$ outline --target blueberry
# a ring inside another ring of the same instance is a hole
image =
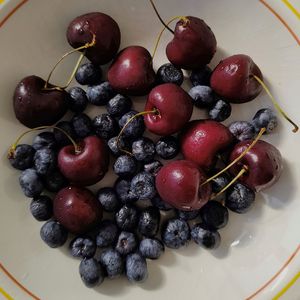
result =
[[[92,122],[93,128],[97,136],[104,139],[109,139],[116,135],[118,132],[118,125],[114,119],[109,115],[107,114],[103,114],[95,117]]]
[[[143,135],[145,128],[144,120],[142,116],[137,116],[139,117],[134,118],[126,127],[123,132],[124,136],[131,138],[137,138]],[[122,129],[127,122],[131,118],[137,114],[139,112],[133,110],[128,112],[121,117],[119,121],[119,125]]]
[[[25,196],[30,197],[30,198],[39,196],[41,192],[42,192],[44,187],[42,181],[39,176],[35,169],[25,169],[21,174],[19,178],[19,182],[23,192]]]
[[[147,263],[145,259],[138,253],[132,253],[134,254],[129,254],[126,258],[126,275],[129,281],[134,282],[141,282],[145,280],[146,280],[147,276],[148,276]]]
[[[221,238],[219,232],[213,229],[208,228],[207,225],[203,224],[195,224],[191,231],[191,236],[195,243],[205,248],[210,249],[214,249],[218,247],[220,243]]]
[[[136,207],[131,205],[124,205],[124,206],[120,208],[120,209],[115,215],[115,220],[118,226],[121,230],[131,231],[131,230],[135,229],[136,226],[138,222],[138,219],[139,213]]]
[[[210,87],[202,85],[198,85],[194,87],[189,91],[189,94],[191,97],[195,106],[201,108],[206,108],[210,107],[216,103],[216,100],[213,91]]]
[[[124,256],[130,254],[128,253],[132,253],[137,248],[138,244],[137,237],[133,233],[125,231],[122,231],[119,236],[117,242],[115,249],[122,255]]]
[[[246,186],[240,183],[236,183],[231,187],[227,190],[226,195],[225,202],[225,206],[232,211],[238,213],[245,213],[250,209],[254,202],[255,198],[255,192]]]
[[[266,128],[266,133],[270,133],[277,127],[278,123],[277,117],[275,113],[270,109],[269,108],[266,108],[258,110],[252,120],[252,123],[254,127],[256,132],[258,133],[262,128]]]
[[[95,255],[96,251],[96,244],[94,240],[89,237],[85,236],[80,236],[75,238],[71,241],[69,246],[70,250],[72,256],[82,258],[91,258]]]
[[[107,144],[110,150],[113,155],[117,156],[122,154],[122,150],[129,150],[129,144],[126,138],[120,137],[119,140],[119,145],[118,142],[118,138],[117,136],[115,137],[111,137],[113,138],[109,139]]]
[[[205,66],[204,68],[193,70],[190,77],[191,82],[193,85],[194,86],[200,85],[209,86],[210,84],[210,79],[212,71],[208,66]]]
[[[151,201],[152,205],[163,211],[168,211],[172,209],[173,207],[171,206],[167,203],[162,200],[159,195],[157,195],[151,199]]]
[[[141,200],[145,200],[150,199],[150,200],[156,195],[155,180],[154,176],[149,173],[145,172],[141,172],[136,175],[132,179],[130,188],[131,192],[135,195]]]
[[[110,99],[116,95],[115,91],[114,91],[109,83],[110,82],[104,82],[97,85],[93,85],[88,87],[87,92],[87,96],[90,103],[97,106],[102,106],[107,104]]]
[[[92,134],[92,122],[90,118],[86,114],[82,113],[81,113],[79,114],[74,115],[71,121],[76,135],[80,138],[84,138]]]
[[[36,170],[39,175],[47,175],[51,173],[51,172],[55,170],[57,163],[57,158],[56,153],[52,150],[47,148],[43,148],[41,149],[36,151],[35,155],[34,156],[34,166]]]
[[[158,208],[152,206],[144,209],[143,210],[140,214],[138,224],[138,232],[143,235],[147,237],[152,237],[156,235],[158,231],[160,223],[160,213]]]
[[[11,165],[16,169],[20,170],[24,170],[32,167],[33,165],[33,159],[35,152],[34,148],[32,146],[25,144],[21,144],[16,147],[16,148],[13,154],[9,156],[9,160]]]
[[[153,259],[157,259],[163,254],[164,250],[164,246],[160,240],[153,238],[144,238],[140,243],[139,247],[139,251],[144,258]]]
[[[122,116],[130,110],[132,106],[132,102],[130,98],[129,97],[118,94],[117,95],[110,99],[107,104],[106,108],[109,115],[116,117]]]
[[[52,192],[57,192],[68,185],[68,183],[67,179],[63,176],[59,170],[55,170],[55,171],[47,175],[44,179],[45,188],[49,191]]]
[[[78,83],[82,85],[92,85],[101,82],[102,72],[101,67],[88,62],[89,63],[82,64],[78,69],[75,75],[75,78]]]
[[[156,144],[155,150],[156,148],[156,152],[162,159],[169,160],[167,159],[172,159],[178,155],[180,149],[179,142],[177,138],[173,136],[166,136],[161,138],[160,138]]]
[[[67,240],[68,234],[67,230],[59,223],[55,221],[51,220],[49,221],[48,221],[42,226],[40,231],[40,235],[42,239],[49,247],[54,248],[60,247],[60,246],[64,245]]]
[[[105,211],[110,212],[115,212],[121,205],[121,204],[114,189],[110,187],[104,187],[99,190],[97,194],[97,197],[102,206]]]
[[[43,148],[56,149],[57,146],[55,137],[53,133],[51,132],[43,132],[39,134],[34,138],[32,146],[35,150],[39,150]]]
[[[223,100],[218,100],[210,109],[208,113],[210,118],[211,119],[216,121],[221,122],[225,120],[230,117],[231,113],[231,105],[227,102]]]
[[[172,83],[176,84],[180,86],[183,82],[184,78],[182,70],[179,68],[170,63],[166,63],[159,67],[156,74],[156,79],[158,84],[168,83]]]
[[[116,225],[113,221],[109,220],[103,220],[100,224],[98,230],[96,241],[97,246],[101,248],[111,246],[114,244],[117,238],[118,234],[118,229]]]
[[[30,211],[32,215],[36,220],[41,221],[46,221],[50,219],[52,217],[53,213],[53,209],[52,202],[51,198],[45,195],[40,195],[40,196],[33,198],[30,204]]]
[[[133,142],[132,145],[132,153],[136,160],[138,161],[149,162],[153,160],[155,155],[155,146],[152,140],[146,137],[141,137]]]
[[[113,167],[115,174],[116,174],[121,177],[130,177],[134,175],[136,173],[137,169],[137,164],[136,160],[132,157],[128,155],[122,155],[117,158],[113,166]]]
[[[124,204],[132,203],[137,201],[138,199],[136,195],[134,195],[130,189],[131,185],[131,180],[127,179],[118,178],[114,186],[116,193],[121,202]]]
[[[222,228],[226,226],[228,222],[228,212],[227,208],[217,201],[211,200],[206,203],[200,210],[200,215],[202,220],[209,228],[218,229]]]
[[[196,219],[199,215],[199,210],[190,211],[186,211],[178,210],[177,211],[178,218],[179,218],[186,221],[191,220],[192,220]]]
[[[123,273],[124,269],[124,263],[122,258],[119,252],[113,249],[107,249],[102,252],[100,256],[100,262],[104,267],[109,278],[114,278],[118,277]]]
[[[167,221],[167,222],[164,226],[161,233],[162,239],[162,240],[166,246],[170,248],[177,249],[186,245],[187,245],[188,242],[190,238],[190,229],[188,224],[186,221],[179,219],[171,219]]]
[[[86,94],[86,93],[82,88],[78,87],[73,87],[68,91],[68,95],[67,99],[68,103],[68,108],[72,111],[76,113],[78,113],[83,112],[86,108],[88,104],[88,100]]]
[[[231,123],[228,128],[230,129],[229,130],[237,140],[242,141],[250,139],[253,139],[255,135],[255,130],[254,126],[250,123],[245,121],[238,121]]]
[[[93,287],[100,284],[104,281],[104,271],[102,267],[96,259],[92,258],[88,259],[85,259],[81,261],[79,268],[79,272],[82,280],[84,284],[88,287]]]
[[[154,160],[150,162],[145,164],[143,167],[144,171],[149,173],[154,176],[156,176],[159,171],[162,167],[163,166],[161,162],[157,160]]]
[[[71,142],[69,138],[63,132],[58,129],[54,128],[53,132],[56,140],[57,144],[61,147],[71,144]],[[76,134],[73,127],[72,123],[67,121],[62,121],[58,123],[57,122],[56,126],[66,132],[71,138],[76,139]]]
[[[218,193],[229,184],[230,181],[228,175],[227,175],[223,173],[224,174],[222,174],[215,178],[211,181],[212,191],[212,192],[216,194]]]

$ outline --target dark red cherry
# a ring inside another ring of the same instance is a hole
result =
[[[64,116],[67,110],[67,101],[66,103],[67,94],[65,91],[53,90],[44,90],[45,82],[42,78],[34,75],[26,77],[19,82],[15,90],[13,98],[13,105],[16,118],[24,125],[30,128],[38,127],[39,126],[52,125]],[[48,87],[52,87],[50,84]]]
[[[283,166],[282,163],[282,157],[278,149],[271,144],[264,141],[260,140],[245,154],[246,155],[229,170],[235,177],[245,165],[248,170],[243,176],[239,178],[239,181],[246,185],[257,192],[265,189],[272,186],[279,178],[281,174]],[[254,140],[246,140],[248,141],[243,141],[237,144],[232,151],[230,157],[230,162],[236,159]]]
[[[202,185],[207,178],[206,174],[193,162],[185,160],[180,160],[176,161],[173,161],[163,166],[158,173],[156,177],[156,186],[158,193],[163,201],[178,209],[188,211],[200,209],[210,198],[211,194],[211,187],[210,183]]]
[[[213,90],[220,96],[226,99],[232,103],[241,103],[248,102],[252,100],[258,96],[262,89],[261,85],[257,81],[253,76],[254,74],[258,77],[263,80],[263,76],[259,68],[249,56],[241,54],[231,56],[221,61],[214,70],[211,76],[210,83]]]
[[[193,109],[192,99],[183,89],[175,84],[170,83],[166,83],[153,88],[148,97],[147,102],[145,106],[145,111],[150,111],[157,108],[157,114],[147,114],[144,118],[147,129],[153,133],[163,136],[174,134],[182,129],[184,125],[188,122],[191,117]]]
[[[152,62],[152,58],[148,50],[143,47],[139,46],[131,46],[122,50],[118,55],[110,67],[108,71],[108,80],[112,87],[117,91],[122,94],[131,95],[144,95],[148,93],[153,85],[155,81],[155,73],[153,69]]]
[[[202,20],[196,17],[189,16],[177,22],[175,29],[173,40],[167,45],[166,52],[168,58],[171,63],[183,69],[198,69],[203,67],[209,63],[215,54],[217,47],[217,42],[214,34],[208,25]]]
[[[93,47],[86,49],[86,57],[95,64],[105,64],[112,60],[118,52],[121,36],[119,27],[115,20],[103,13],[99,12],[92,12],[76,17],[69,25],[66,33],[68,42],[73,48],[77,48],[93,41],[93,35],[95,35],[96,43]]]

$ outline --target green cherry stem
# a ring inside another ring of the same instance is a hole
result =
[[[61,90],[61,91],[67,88],[70,84],[75,75],[77,70],[80,65],[81,62],[85,55],[86,51],[86,49],[93,47],[96,43],[96,37],[93,33],[93,36],[92,41],[82,46],[72,50],[64,54],[58,61],[54,66],[50,72],[44,86],[45,91],[46,90],[52,90],[56,89],[57,90]],[[65,86],[62,87],[58,86],[52,87],[48,87],[49,83],[50,80],[53,73],[59,64],[68,56],[76,52],[81,51],[81,50],[85,50],[80,56],[73,70],[71,75],[68,80]]]
[[[201,184],[201,186],[206,184],[213,180],[214,179],[219,176],[230,168],[243,158],[254,146],[258,141],[264,133],[266,130],[266,128],[262,128],[255,139],[252,142],[239,156],[223,169],[219,172],[206,180],[205,182]]]
[[[22,133],[10,147],[8,151],[8,158],[12,158],[14,157],[16,148],[23,137],[29,133],[40,130],[51,129],[56,129],[60,131],[65,135],[66,135],[69,140],[70,140],[74,147],[75,154],[77,154],[81,153],[81,151],[80,147],[68,133],[64,130],[58,127],[54,126],[39,126],[26,131]]]
[[[297,124],[290,119],[280,106],[278,102],[277,102],[267,86],[258,76],[254,75],[252,75],[255,79],[262,87],[268,95],[277,111],[291,124],[294,126],[293,130],[291,130],[295,133],[297,132],[299,128]]]
[[[154,0],[149,0],[157,16],[160,21],[164,26],[166,28],[173,34],[174,34],[174,32],[164,21],[161,17],[153,1]]]
[[[117,148],[121,151],[128,155],[132,156],[133,154],[130,152],[126,150],[121,148],[120,145],[120,140],[123,133],[130,123],[136,118],[140,116],[146,115],[149,114],[154,114],[159,115],[159,112],[157,108],[152,109],[154,110],[144,111],[140,112],[136,114],[130,118],[129,118],[125,124],[122,128],[117,137]]]
[[[220,191],[217,194],[213,195],[213,197],[209,200],[212,200],[216,198],[220,195],[222,194],[231,186],[242,176],[243,176],[245,172],[246,173],[249,169],[245,164],[242,169],[240,171],[226,186]]]

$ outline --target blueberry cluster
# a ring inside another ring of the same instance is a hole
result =
[[[230,117],[231,113],[231,107],[230,103],[216,95],[210,86],[210,79],[212,71],[207,65],[204,68],[192,71],[190,76],[190,80],[193,86],[190,90],[189,93],[192,99],[195,106],[202,109],[206,109],[208,111],[208,115],[210,119],[220,122],[224,121]]]

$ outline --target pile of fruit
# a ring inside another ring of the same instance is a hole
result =
[[[9,149],[9,161],[14,168],[22,171],[18,181],[26,197],[32,198],[29,209],[37,221],[46,221],[40,231],[41,238],[49,247],[56,248],[65,244],[69,236],[73,237],[69,245],[70,254],[81,259],[79,270],[83,282],[90,287],[101,283],[105,277],[114,278],[125,273],[129,280],[135,282],[143,281],[147,276],[147,259],[157,259],[164,253],[164,247],[177,249],[186,245],[191,239],[199,246],[210,249],[218,248],[221,238],[218,230],[228,223],[228,209],[236,213],[246,213],[255,201],[255,193],[274,184],[279,177],[282,169],[282,159],[278,149],[259,138],[264,134],[270,133],[277,125],[277,115],[269,108],[260,109],[250,121],[235,121],[227,127],[221,123],[231,115],[231,103],[243,103],[253,100],[265,88],[261,71],[248,55],[235,55],[225,59],[212,71],[208,66],[217,49],[215,35],[202,19],[195,17],[180,17],[173,32],[168,23],[163,25],[175,35],[166,48],[166,55],[170,62],[163,65],[155,72],[153,68],[153,56],[142,46],[130,46],[118,52],[121,38],[119,26],[111,17],[103,13],[95,12],[76,17],[67,28],[67,39],[71,46],[82,53],[74,71],[78,86],[67,89],[72,77],[65,87],[54,86],[37,76],[27,76],[17,85],[13,101],[16,118],[24,125],[30,128]],[[108,171],[111,158],[113,162],[113,171],[118,177],[113,187],[103,187],[95,194],[85,187],[98,183]],[[133,111],[131,96],[148,95],[144,112]],[[88,105],[106,106],[107,113],[99,114],[92,120],[84,111]],[[190,121],[194,107],[207,111],[208,119]],[[192,70],[189,80],[193,86],[188,93],[181,86],[185,78],[181,69]],[[20,139],[26,134],[35,130],[44,130],[35,136],[31,145],[20,143]],[[100,66],[111,62],[105,81]],[[75,112],[71,120],[60,120],[68,110]],[[144,135],[146,130],[160,137],[154,141]],[[90,62],[80,63],[83,56],[88,58]]]

